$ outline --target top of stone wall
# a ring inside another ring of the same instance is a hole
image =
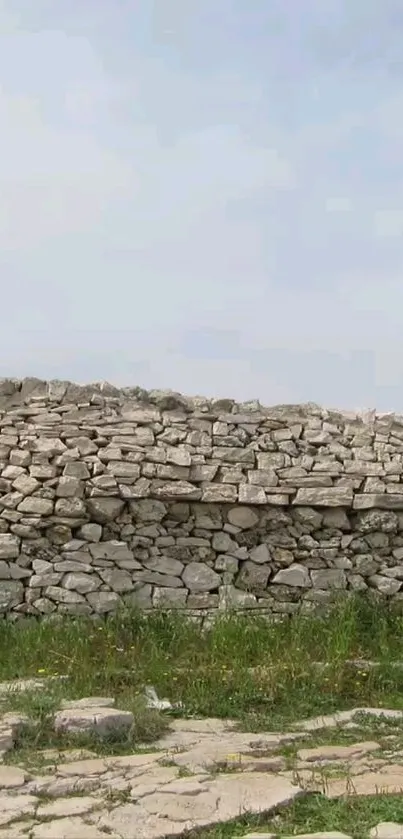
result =
[[[83,385],[65,380],[51,380],[47,381],[31,377],[22,379],[12,378],[0,378],[0,412],[14,407],[35,404],[42,401],[50,405],[67,405],[83,407],[91,405],[112,405],[121,406],[127,403],[158,406],[162,410],[180,410],[187,414],[196,412],[209,413],[217,417],[223,413],[235,415],[240,414],[254,415],[254,422],[257,418],[290,419],[314,416],[323,418],[368,423],[378,420],[396,422],[403,426],[403,415],[392,413],[379,413],[374,410],[365,409],[357,411],[324,408],[315,403],[283,404],[268,407],[262,405],[257,399],[239,403],[229,398],[207,398],[203,396],[187,396],[172,390],[146,390],[137,386],[119,388],[105,381],[96,382]]]
[[[230,399],[190,398],[171,391],[146,391],[138,387],[119,389],[106,382],[82,385],[56,380],[48,382],[33,378],[0,380],[0,451],[1,479],[9,496],[9,480],[3,478],[7,464],[19,461],[15,451],[32,453],[22,468],[48,463],[53,467],[55,481],[65,472],[66,464],[79,460],[87,463],[86,497],[100,495],[132,499],[148,497],[161,499],[254,504],[344,506],[359,509],[371,507],[403,509],[403,416],[372,411],[353,412],[325,409],[314,404],[262,406],[256,401],[238,403]]]

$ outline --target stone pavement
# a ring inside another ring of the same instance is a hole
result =
[[[237,730],[234,722],[217,719],[173,720],[170,732],[154,743],[151,750],[122,756],[102,757],[79,749],[60,751],[47,749],[36,753],[29,765],[5,764],[19,727],[27,720],[14,712],[0,716],[0,740],[3,762],[0,766],[0,839],[106,839],[166,839],[180,836],[193,828],[205,828],[249,814],[269,813],[314,789],[329,797],[401,792],[403,788],[403,753],[401,749],[403,712],[374,709],[356,709],[331,716],[302,721],[290,732],[244,733]],[[129,712],[116,709],[113,698],[88,697],[77,701],[65,701],[53,720],[56,729],[71,732],[97,731],[100,735],[130,727],[133,719]],[[388,718],[381,744],[375,739],[361,740],[356,743],[299,748],[300,740],[309,741],[321,729],[340,727],[352,731],[363,724],[356,715],[364,713],[378,717],[377,731],[381,731],[383,715]],[[368,839],[403,839],[403,825],[381,824],[372,830]],[[311,834],[310,839],[349,839],[337,832]],[[283,753],[294,741],[296,750],[292,765]],[[275,834],[249,833],[248,837],[270,838]]]

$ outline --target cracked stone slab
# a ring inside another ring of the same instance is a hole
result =
[[[8,795],[7,793],[0,793],[0,827],[19,818],[21,818],[34,815],[38,801],[37,797],[27,794]]]
[[[162,790],[142,798],[140,804],[126,804],[114,809],[112,813],[102,816],[95,822],[99,827],[114,829],[124,839],[159,839],[178,836],[192,828],[222,823],[238,817],[245,813],[256,814],[263,812],[269,812],[294,800],[305,793],[298,787],[278,776],[268,776],[264,773],[254,773],[250,775],[232,773],[226,776],[221,774],[212,779],[203,778],[197,783],[194,778],[183,778],[166,786]],[[96,818],[90,814],[89,818],[92,822]]]

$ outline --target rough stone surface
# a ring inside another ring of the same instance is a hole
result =
[[[267,819],[302,795],[314,791],[330,798],[361,795],[400,793],[403,786],[403,761],[400,743],[403,712],[376,709],[353,709],[329,717],[303,721],[294,727],[297,731],[252,733],[238,731],[237,723],[218,719],[173,719],[170,731],[146,750],[133,754],[100,757],[75,750],[60,752],[53,750],[38,751],[38,758],[50,762],[40,771],[12,765],[0,765],[0,839],[101,839],[107,835],[113,839],[165,839],[187,835],[189,831],[228,822],[244,814],[266,813]],[[369,727],[384,725],[382,719],[389,719],[387,746],[369,740],[346,745],[325,745],[315,748],[297,748],[303,737],[307,742],[320,723],[322,728],[337,726],[365,725],[363,713]],[[114,699],[106,697],[85,697],[80,700],[64,701],[65,711],[81,716],[85,709],[96,715],[100,711],[120,713],[111,707]],[[372,825],[367,839],[403,839],[403,825],[384,822]],[[293,834],[293,839],[352,839],[340,830]],[[292,839],[282,833],[248,832],[242,839]],[[290,747],[295,740],[295,765],[289,769]],[[0,727],[10,721],[9,713],[0,715]],[[289,757],[285,762],[282,752],[286,745]]]
[[[226,608],[259,610],[262,614],[286,614],[326,607],[336,592],[370,591],[403,609],[403,418],[396,414],[355,413],[327,410],[311,404],[264,408],[257,402],[238,404],[231,400],[192,399],[174,393],[115,387],[104,383],[86,386],[51,381],[2,379],[0,383],[0,613],[8,615],[106,614],[129,602],[146,609],[161,608],[188,610],[195,618]]]

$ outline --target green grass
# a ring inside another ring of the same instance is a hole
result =
[[[371,796],[364,798],[348,798],[337,800],[330,800],[316,793],[297,800],[275,817],[269,819],[264,817],[247,818],[189,835],[193,839],[233,839],[243,836],[249,832],[271,832],[280,836],[290,836],[300,833],[313,833],[321,831],[340,831],[356,839],[367,839],[370,829],[381,822],[392,822],[403,823],[403,799],[402,795],[384,796]]]
[[[181,702],[186,715],[232,717],[256,731],[284,726],[300,718],[359,705],[379,705],[403,708],[403,668],[391,667],[392,663],[403,659],[403,618],[390,613],[383,607],[358,598],[339,605],[326,617],[293,618],[272,624],[258,617],[223,616],[204,632],[181,615],[159,613],[147,616],[136,613],[123,613],[99,622],[68,618],[55,622],[22,621],[18,623],[0,622],[0,680],[31,676],[68,675],[68,680],[53,686],[54,693],[71,698],[94,694],[114,696],[122,708],[132,708],[142,694],[146,684],[153,684],[161,697],[167,696],[174,703]],[[375,659],[381,662],[381,667],[359,671],[345,660],[358,658]],[[317,661],[325,662],[327,667],[317,667]]]

